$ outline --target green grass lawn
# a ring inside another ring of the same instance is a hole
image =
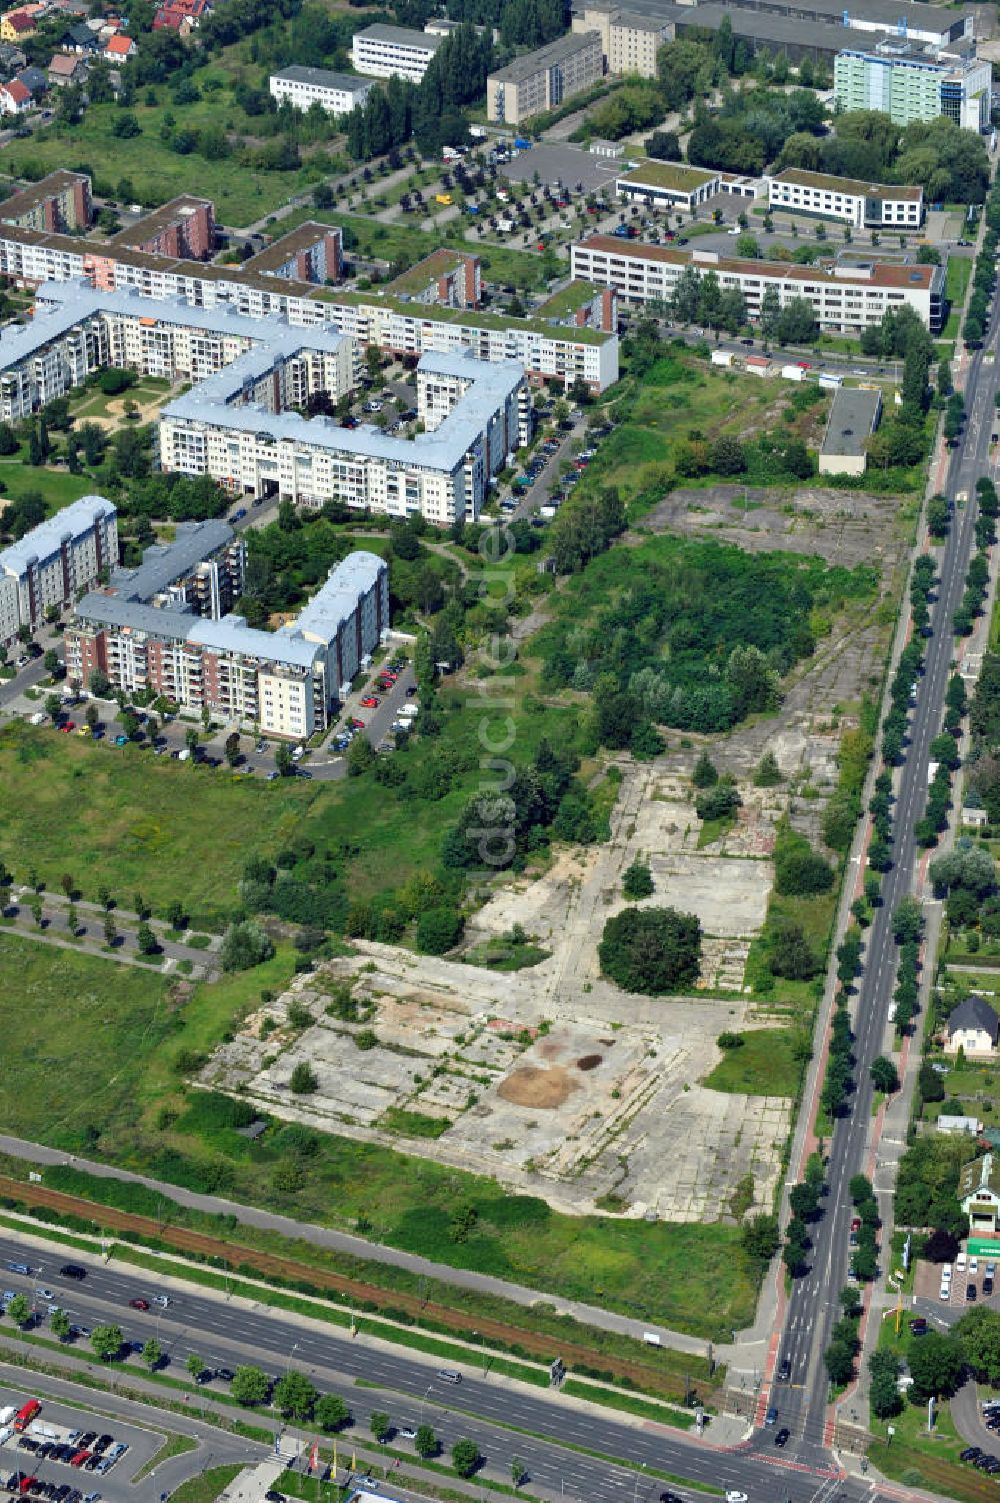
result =
[[[21,456],[0,457],[0,503],[16,500],[29,493],[41,494],[50,513],[56,512],[80,497],[94,491],[96,482],[88,474],[72,475],[65,469],[58,469],[45,466],[29,466]]]
[[[742,1047],[725,1051],[722,1059],[701,1083],[710,1089],[751,1095],[796,1097],[800,1087],[803,1062],[799,1050],[803,1040],[803,1031],[789,1028],[752,1029],[742,1035],[745,1041]]]
[[[134,747],[115,748],[53,733],[49,728],[12,723],[0,731],[0,781],[4,790],[5,817],[0,836],[0,855],[20,878],[32,867],[50,887],[59,888],[63,873],[71,875],[86,897],[95,898],[97,888],[106,883],[127,906],[137,888],[160,914],[173,898],[182,897],[198,927],[210,927],[231,910],[236,899],[235,888],[247,852],[256,845],[272,851],[300,826],[322,785],[231,778],[152,756]]]
[[[956,1459],[966,1444],[956,1431],[947,1403],[939,1406],[934,1434],[929,1436],[926,1428],[927,1414],[926,1405],[907,1405],[901,1414],[890,1421],[896,1431],[890,1443],[873,1446],[869,1454],[874,1466],[887,1477],[915,1488],[923,1488],[961,1503],[985,1503],[996,1496],[996,1482]],[[873,1433],[881,1440],[888,1440],[885,1423],[872,1420]]]
[[[229,1485],[244,1468],[239,1464],[229,1464],[208,1469],[182,1483],[171,1495],[171,1503],[212,1503]]]
[[[149,1059],[179,1024],[162,977],[131,967],[114,968],[98,958],[0,935],[0,1017],[5,1044],[0,1060],[0,1082],[8,1109],[4,1115],[11,1131],[27,1138],[80,1147],[92,1123],[127,1136],[135,1118],[142,1081]],[[87,1089],[80,1091],[80,1062],[86,1061]]]

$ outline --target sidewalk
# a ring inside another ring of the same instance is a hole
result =
[[[95,1162],[11,1136],[0,1135],[0,1151],[33,1164],[69,1164],[94,1176],[141,1184],[178,1204],[210,1214],[230,1217],[239,1223],[274,1231],[291,1239],[299,1239],[369,1261],[403,1268],[419,1276],[497,1296],[529,1309],[541,1301],[585,1324],[642,1340],[644,1333],[656,1333],[665,1347],[706,1358],[710,1344],[703,1339],[597,1307],[465,1269],[445,1265],[332,1228],[304,1222],[211,1195],[198,1193],[111,1165]]]

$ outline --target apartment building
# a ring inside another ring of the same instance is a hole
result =
[[[245,578],[246,544],[224,520],[176,523],[174,540],[168,544],[153,544],[145,550],[141,564],[134,568],[116,568],[112,574],[104,592],[122,599],[146,603],[158,609],[174,608],[186,610],[210,620],[216,620],[229,613],[242,592]]]
[[[656,76],[656,58],[659,48],[674,37],[674,5],[668,5],[661,15],[647,15],[631,9],[624,10],[607,0],[603,3],[585,3],[572,17],[572,32],[580,34],[595,32],[600,36],[603,55],[609,74],[652,78]]]
[[[981,132],[989,128],[992,85],[992,64],[969,51],[963,54],[942,52],[902,38],[888,37],[870,49],[846,48],[839,52],[834,62],[834,100],[837,111],[875,110],[887,113],[895,124],[903,126],[918,120],[929,120],[944,115],[963,128]]]
[[[88,593],[79,602],[65,636],[67,674],[71,683],[86,687],[95,669],[105,672],[114,687],[130,694],[148,688],[191,710],[206,709],[224,721],[299,742],[327,727],[334,705],[347,693],[351,680],[382,639],[389,623],[388,570],[383,559],[365,552],[353,553],[335,568],[295,621],[272,633],[249,627],[242,616],[227,612],[220,615],[197,615],[188,600],[169,593],[146,594],[148,584],[183,579],[192,570],[192,554],[214,545],[212,536],[198,537],[198,524],[167,548],[159,549],[149,580],[115,574],[108,589]],[[145,576],[147,559],[134,575]]]
[[[298,110],[306,111],[317,103],[328,113],[339,116],[365,104],[375,85],[354,75],[309,66],[291,65],[270,76],[269,93],[280,103],[286,101]]]
[[[774,289],[780,308],[797,298],[809,302],[822,331],[854,333],[879,322],[887,311],[909,305],[933,333],[940,329],[943,315],[945,276],[943,267],[887,264],[812,266],[732,259],[718,253],[620,241],[612,237],[595,235],[571,248],[573,274],[613,288],[623,300],[637,304],[667,301],[681,273],[690,266],[701,276],[713,273],[722,289],[737,287],[745,298],[750,319],[759,319],[765,289]]]
[[[160,456],[164,470],[210,475],[238,495],[285,497],[306,508],[320,508],[327,500],[403,518],[416,514],[443,528],[458,519],[477,520],[494,479],[531,435],[533,419],[529,390],[522,368],[514,363],[488,364],[470,357],[424,356],[417,369],[418,408],[427,430],[412,439],[391,437],[366,424],[350,430],[325,417],[304,418],[286,408],[263,409],[258,374],[269,353],[265,348],[244,357],[162,409],[160,421]],[[249,404],[239,399],[252,380],[255,400]]]
[[[343,230],[337,226],[319,224],[311,221],[303,224],[242,263],[242,270],[252,276],[260,274],[304,283],[319,284],[339,281],[343,275]]]
[[[556,108],[568,99],[599,82],[603,76],[604,64],[601,37],[595,30],[581,33],[572,32],[535,51],[519,57],[487,77],[487,116],[489,120],[515,126],[532,117]]]
[[[924,216],[923,188],[919,186],[885,186],[792,168],[788,168],[766,179],[770,208],[787,210],[805,215],[838,220],[856,228],[918,229],[922,225]]]
[[[387,78],[396,75],[415,83],[420,82],[430,62],[445,39],[441,36],[381,23],[376,23],[354,34],[352,45],[352,63],[357,73],[372,77]]]
[[[63,610],[80,592],[93,588],[102,574],[117,565],[118,553],[116,511],[112,504],[100,496],[84,496],[47,519],[0,553],[0,642],[9,647],[22,626],[36,631],[43,623],[47,609]]]
[[[476,308],[482,300],[481,260],[479,256],[445,247],[441,247],[426,256],[385,285],[385,291],[394,298],[410,300],[444,308]]]
[[[334,227],[319,225],[294,230],[239,267],[183,260],[117,245],[0,224],[0,272],[20,285],[36,288],[48,282],[83,281],[104,292],[130,291],[157,301],[177,300],[204,310],[230,310],[249,319],[283,319],[295,327],[312,328],[328,324],[362,344],[401,354],[470,352],[481,360],[520,361],[533,383],[560,381],[567,389],[580,380],[598,394],[618,380],[618,342],[616,333],[588,327],[566,332],[537,317],[521,318],[462,309],[461,301],[482,292],[478,268],[460,260],[431,264],[431,256],[389,287],[354,293],[312,284],[329,278],[341,252],[325,236],[339,234]],[[293,261],[308,251],[310,280],[291,275]],[[437,289],[445,282],[448,306],[438,306]]]
[[[208,199],[186,194],[176,197],[110,238],[108,245],[176,259],[208,260],[215,252],[215,222],[214,203]]]
[[[87,229],[91,218],[91,183],[88,175],[59,169],[39,181],[15,193],[0,203],[0,221],[7,225],[44,232],[63,232]]]

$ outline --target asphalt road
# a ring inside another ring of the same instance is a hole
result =
[[[824,1215],[813,1231],[812,1267],[792,1288],[781,1354],[792,1361],[792,1384],[772,1387],[772,1402],[779,1406],[781,1423],[791,1427],[801,1456],[814,1456],[822,1443],[827,1402],[827,1379],[822,1360],[832,1326],[840,1315],[839,1294],[848,1277],[851,1205],[847,1187],[852,1176],[865,1170],[872,1111],[871,1061],[882,1052],[897,967],[897,953],[891,930],[892,913],[901,899],[912,891],[915,863],[920,854],[914,839],[914,825],[923,813],[927,797],[929,744],[941,727],[945,692],[953,661],[952,614],[961,599],[974,540],[976,478],[989,470],[988,453],[997,381],[997,364],[984,362],[982,350],[974,353],[966,385],[967,423],[947,469],[946,495],[955,499],[964,490],[970,499],[961,507],[956,505],[951,530],[939,557],[940,579],[932,612],[933,634],[927,643],[893,815],[893,867],[882,880],[882,899],[868,931],[863,973],[858,979],[854,1026],[855,1082],[850,1115],[838,1121],[831,1143]],[[987,344],[995,346],[998,314],[994,311]]]
[[[311,1374],[318,1388],[347,1396],[357,1421],[365,1427],[372,1408],[385,1409],[396,1425],[431,1423],[447,1448],[462,1435],[476,1440],[488,1462],[506,1472],[512,1454],[523,1458],[537,1487],[592,1503],[623,1503],[631,1491],[634,1503],[656,1503],[662,1482],[641,1475],[644,1468],[747,1492],[753,1503],[808,1503],[831,1470],[829,1457],[818,1457],[814,1466],[791,1461],[771,1446],[765,1456],[739,1450],[715,1451],[707,1440],[680,1438],[582,1410],[555,1393],[526,1391],[464,1364],[462,1384],[446,1385],[436,1378],[437,1362],[318,1327],[300,1318],[254,1308],[190,1289],[171,1291],[171,1307],[143,1312],[130,1310],[128,1300],[158,1292],[156,1277],[115,1265],[107,1267],[73,1253],[73,1261],[86,1262],[90,1271],[83,1285],[61,1278],[57,1270],[66,1255],[55,1250],[44,1258],[7,1233],[0,1238],[0,1286],[33,1296],[36,1308],[46,1306],[36,1291],[46,1287],[77,1323],[89,1327],[108,1321],[120,1324],[126,1340],[144,1341],[155,1335],[177,1369],[193,1351],[212,1365],[258,1364],[277,1377],[290,1367]],[[836,1495],[845,1502],[871,1497],[871,1487],[844,1481]],[[30,1263],[34,1277],[19,1276],[1,1266],[9,1258]],[[586,1455],[574,1447],[631,1462],[631,1468]]]

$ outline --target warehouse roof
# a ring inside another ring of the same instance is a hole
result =
[[[948,8],[913,0],[901,5],[898,0],[766,0],[772,18],[831,23],[842,29],[860,21],[895,33],[904,20],[910,31],[925,31],[945,36],[957,36],[976,15],[972,6]],[[677,6],[670,0],[627,0],[627,7],[612,0],[574,0],[573,10],[579,14],[589,11],[626,12],[644,16],[674,18],[679,8],[684,11],[690,24],[697,24],[696,13],[710,7]],[[734,31],[741,11],[752,11],[760,18],[763,13],[756,8],[761,0],[734,0],[727,8],[734,24]],[[711,6],[715,10],[722,10],[722,6]]]

